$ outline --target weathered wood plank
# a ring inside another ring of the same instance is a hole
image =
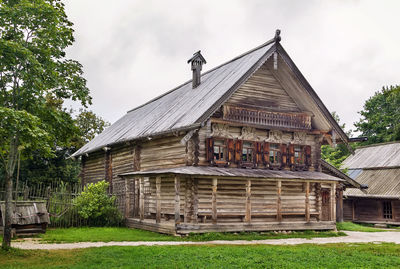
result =
[[[245,221],[249,223],[251,222],[251,211],[252,207],[251,202],[251,180],[247,180],[246,183],[246,210]]]
[[[309,199],[310,193],[310,183],[308,182],[306,182],[305,193],[305,216],[306,222],[309,222],[310,220],[310,203]]]
[[[145,207],[144,202],[144,178],[142,177],[141,176],[139,180],[140,188],[140,200],[139,205],[140,209],[139,212],[140,220],[144,220],[144,211]]]
[[[331,219],[332,221],[336,221],[336,183],[332,183],[331,186]]]
[[[160,223],[161,219],[161,184],[161,177],[159,176],[157,177],[156,178],[156,223]]]
[[[212,222],[215,223],[217,222],[217,186],[218,182],[217,178],[213,178],[212,181]]]
[[[175,225],[178,224],[180,224],[180,178],[177,176],[176,175],[174,179],[175,181]]]
[[[281,199],[282,187],[282,182],[283,181],[279,180],[277,182],[277,219],[279,222],[282,221],[282,203]]]

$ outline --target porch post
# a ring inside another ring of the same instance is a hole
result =
[[[160,223],[161,219],[161,178],[162,177],[158,176],[156,178],[156,223]]]
[[[127,178],[125,178],[125,218],[129,218],[130,216],[130,210],[131,212],[130,205],[130,185],[131,179]]]
[[[139,212],[140,220],[144,220],[144,178],[142,177],[140,177],[139,182],[140,186],[140,190],[139,207]]]
[[[310,186],[310,182],[306,182],[305,195],[305,218],[306,222],[309,222],[310,220],[310,205],[309,200]]]
[[[281,192],[282,184],[281,180],[278,180],[277,183],[277,221],[281,222],[282,220],[281,203]]]
[[[198,223],[198,179],[194,178],[192,181],[192,222],[194,223]]]
[[[180,224],[180,179],[176,174],[174,179],[175,181],[175,225],[178,224]]]
[[[249,178],[246,182],[246,202],[245,209],[246,207],[245,217],[245,221],[249,223],[251,222],[251,181]]]
[[[213,178],[212,181],[212,222],[215,224],[217,221],[217,178]]]
[[[191,187],[192,189],[190,182],[192,180],[190,177],[186,177],[185,180],[186,184],[185,187],[185,196],[184,213],[184,223],[188,223],[190,220],[190,211],[191,203],[190,199],[191,195]]]
[[[331,204],[331,221],[336,221],[336,196],[335,194],[336,190],[335,185],[336,187],[336,183],[332,183],[331,186],[331,198],[330,196]]]
[[[338,196],[337,194],[336,214],[336,221],[339,222],[343,222],[343,186],[340,184],[339,184],[337,192]]]

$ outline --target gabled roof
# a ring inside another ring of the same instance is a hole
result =
[[[347,189],[344,193],[345,196],[352,197],[380,198],[393,199],[400,199],[400,168],[384,168],[380,169],[363,169],[358,173],[354,179],[359,183],[364,185],[368,185],[368,189],[362,191],[359,189]]]
[[[343,168],[354,169],[379,168],[400,167],[400,142],[389,142],[391,143],[376,144],[363,147],[357,148],[354,155],[350,155],[343,163]]]
[[[281,54],[286,63],[300,82],[313,102],[317,105],[319,111],[341,137],[343,142],[347,142],[348,138],[333,118],[314,91],[302,75],[276,38],[270,41],[202,74],[201,79],[202,83],[193,90],[191,80],[148,102],[132,110],[72,155],[73,157],[96,151],[104,147],[152,136],[179,131],[196,129],[203,125],[214,112],[275,52]]]

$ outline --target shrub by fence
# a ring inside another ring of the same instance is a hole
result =
[[[49,227],[73,227],[88,226],[88,221],[83,218],[78,214],[78,210],[75,206],[76,200],[83,190],[83,186],[79,184],[73,184],[61,182],[54,182],[49,185],[41,184],[41,183],[29,186],[25,184],[21,184],[13,186],[13,200],[22,201],[46,201],[46,207],[50,217],[50,222]],[[120,191],[117,195],[115,203],[118,208],[121,208],[121,203],[124,202],[124,193]],[[5,190],[4,186],[0,186],[0,201],[4,201],[5,197]]]

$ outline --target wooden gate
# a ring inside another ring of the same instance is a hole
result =
[[[331,216],[330,203],[331,205],[330,196],[330,190],[328,189],[323,189],[321,190],[322,202],[322,209],[321,207],[322,213],[321,220],[324,221],[329,221],[331,220]]]

